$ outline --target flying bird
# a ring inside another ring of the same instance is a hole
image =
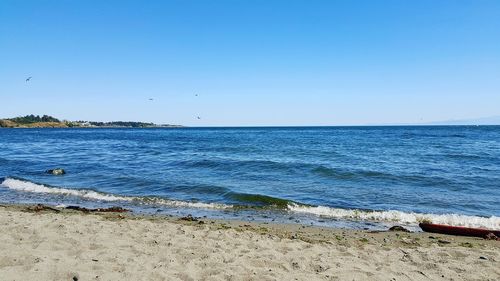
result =
[[[153,98],[149,98],[150,101],[153,101]]]
[[[202,118],[198,116],[197,115],[197,119],[200,120]]]
[[[29,82],[30,81],[32,77],[31,76],[25,79],[27,80],[24,81]]]
[[[198,94],[195,94],[195,96],[198,96]]]

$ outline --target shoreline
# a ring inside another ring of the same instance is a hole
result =
[[[8,280],[30,279],[53,280],[69,280],[73,277],[83,280],[162,280],[166,278],[170,280],[295,280],[415,280],[495,280],[500,274],[500,243],[479,238],[452,236],[420,232],[416,233],[337,229],[305,225],[198,218],[191,219],[165,215],[151,215],[128,213],[83,213],[79,211],[64,209],[58,212],[53,210],[33,211],[33,205],[15,204],[0,204],[0,222],[3,226],[0,232],[0,274]]]
[[[231,125],[225,126],[210,125],[204,126],[171,125],[146,126],[142,127],[122,126],[46,126],[34,127],[26,126],[15,126],[17,127],[0,126],[0,129],[98,129],[102,128],[109,129],[117,128],[132,129],[164,128],[200,129],[255,129],[278,128],[288,129],[301,128],[389,128],[406,128],[406,127],[410,128],[415,127],[415,128],[428,127],[434,128],[449,127],[500,127],[500,124],[480,124],[476,125],[470,124],[436,124],[434,125],[430,124],[422,125],[418,124],[396,125],[386,124],[388,125],[271,125],[253,126],[249,125],[235,126]]]
[[[206,215],[213,218],[226,219],[237,219],[251,221],[263,221],[279,223],[290,223],[307,224],[335,228],[346,228],[372,230],[388,230],[391,226],[399,225],[414,231],[420,231],[419,222],[426,222],[455,226],[500,230],[500,218],[495,216],[470,215],[450,213],[419,213],[394,210],[344,209],[340,208],[302,204],[288,199],[255,194],[241,204],[189,201],[185,201],[173,199],[165,199],[152,196],[130,196],[111,193],[100,192],[90,189],[67,188],[39,183],[16,177],[0,178],[0,186],[16,191],[26,191],[32,193],[63,195],[70,195],[76,198],[103,201],[104,203],[93,206],[108,207],[118,204],[137,213],[145,213],[162,215],[167,214],[176,215],[180,213],[201,216]],[[54,204],[79,205],[90,207],[94,204],[88,204],[84,202],[72,201],[51,200],[34,202],[29,200],[25,202],[12,198],[5,202]],[[250,205],[255,202],[268,204],[260,206]],[[144,206],[133,202],[147,202]]]
[[[138,127],[116,126],[72,126],[74,127],[68,126],[39,126],[41,127],[33,126],[24,126],[8,127],[4,127],[0,126],[0,129],[102,129],[146,129],[153,128],[151,129],[164,128],[189,128],[189,127],[181,125],[170,125],[168,126],[154,126]]]

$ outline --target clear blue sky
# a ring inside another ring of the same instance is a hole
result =
[[[247,0],[107,1],[98,0],[90,1],[1,0],[0,8],[0,118],[28,114],[48,114],[69,120],[131,120],[190,125],[331,125],[395,123],[413,123],[500,115],[500,1],[471,0],[467,1],[404,0],[384,1]],[[29,83],[24,82],[27,76],[34,76]]]

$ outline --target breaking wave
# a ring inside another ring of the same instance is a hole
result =
[[[92,200],[96,200],[110,202],[116,201],[129,202],[133,202],[141,204],[152,204],[163,205],[173,207],[191,207],[198,208],[221,209],[231,208],[233,206],[229,205],[212,203],[192,202],[166,199],[162,198],[154,197],[124,196],[103,193],[86,189],[75,189],[56,187],[35,183],[24,180],[12,178],[5,178],[0,184],[2,186],[13,190],[36,193],[51,194],[79,197]]]
[[[381,211],[369,211],[353,209],[344,209],[321,206],[306,206],[295,204],[289,204],[288,207],[289,210],[297,213],[310,214],[332,218],[358,220],[393,222],[408,224],[417,224],[426,221],[438,224],[443,224],[455,226],[459,226],[485,228],[497,230],[500,230],[500,217],[493,216],[489,217],[470,216],[466,215],[452,214],[425,214],[409,212],[409,213],[395,210]]]
[[[485,217],[453,214],[426,214],[393,210],[383,211],[376,211],[353,209],[345,209],[322,206],[316,206],[306,205],[283,199],[263,195],[253,194],[229,193],[226,195],[238,201],[267,206],[271,206],[277,209],[284,209],[294,213],[307,214],[335,219],[370,221],[386,222],[413,225],[426,221],[439,224],[443,224],[455,226],[476,227],[500,230],[500,217],[493,216],[489,217]],[[128,202],[145,205],[156,205],[172,207],[198,208],[211,209],[231,209],[246,208],[243,206],[215,203],[194,202],[166,199],[153,196],[149,197],[116,195],[107,193],[103,193],[88,189],[79,189],[56,187],[36,183],[21,179],[20,178],[0,178],[0,187],[18,191],[36,193],[69,196],[108,202]]]

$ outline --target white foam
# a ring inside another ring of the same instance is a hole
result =
[[[367,211],[347,209],[333,208],[322,206],[313,207],[294,204],[289,204],[288,209],[293,212],[334,218],[358,220],[394,222],[405,224],[417,224],[423,221],[430,221],[434,223],[457,226],[476,227],[500,230],[500,217],[483,217],[452,214],[431,214],[409,213],[394,210],[384,211]],[[52,194],[56,194],[110,202],[117,201],[133,202],[146,205],[163,205],[171,207],[197,208],[208,209],[225,209],[234,207],[229,205],[213,203],[191,202],[165,199],[154,197],[144,197],[122,196],[97,192],[92,190],[52,187],[23,180],[11,178],[6,178],[0,185],[0,186],[14,190],[26,192]]]
[[[319,216],[323,216],[333,218],[360,220],[375,221],[396,222],[406,224],[417,224],[424,221],[429,221],[433,223],[450,225],[455,226],[475,227],[480,228],[486,228],[494,230],[500,230],[500,217],[493,216],[491,217],[485,217],[461,215],[455,214],[432,214],[408,213],[394,210],[384,211],[367,211],[347,209],[333,208],[322,206],[313,207],[294,204],[289,204],[288,209],[293,212],[311,214]]]
[[[55,194],[78,197],[95,200],[111,202],[116,201],[128,201],[126,202],[135,201],[141,204],[147,204],[164,205],[174,207],[200,208],[213,209],[220,209],[231,208],[232,206],[228,205],[211,203],[191,202],[172,200],[150,197],[151,198],[128,196],[121,196],[97,192],[92,190],[80,189],[73,189],[48,186],[18,179],[10,178],[6,178],[0,185],[1,186],[14,190],[26,192],[50,194]]]
[[[223,204],[213,203],[193,202],[174,200],[164,199],[162,198],[150,197],[145,200],[144,198],[136,197],[139,202],[143,204],[147,204],[166,205],[172,207],[197,208],[208,209],[224,209],[231,208],[234,206]]]
[[[15,190],[20,191],[36,193],[41,193],[58,194],[65,195],[74,196],[97,200],[106,201],[129,201],[133,200],[129,197],[118,196],[105,194],[96,192],[91,190],[77,189],[72,189],[53,187],[49,187],[41,184],[37,184],[32,182],[15,179],[11,178],[7,178],[2,182],[2,186]]]

